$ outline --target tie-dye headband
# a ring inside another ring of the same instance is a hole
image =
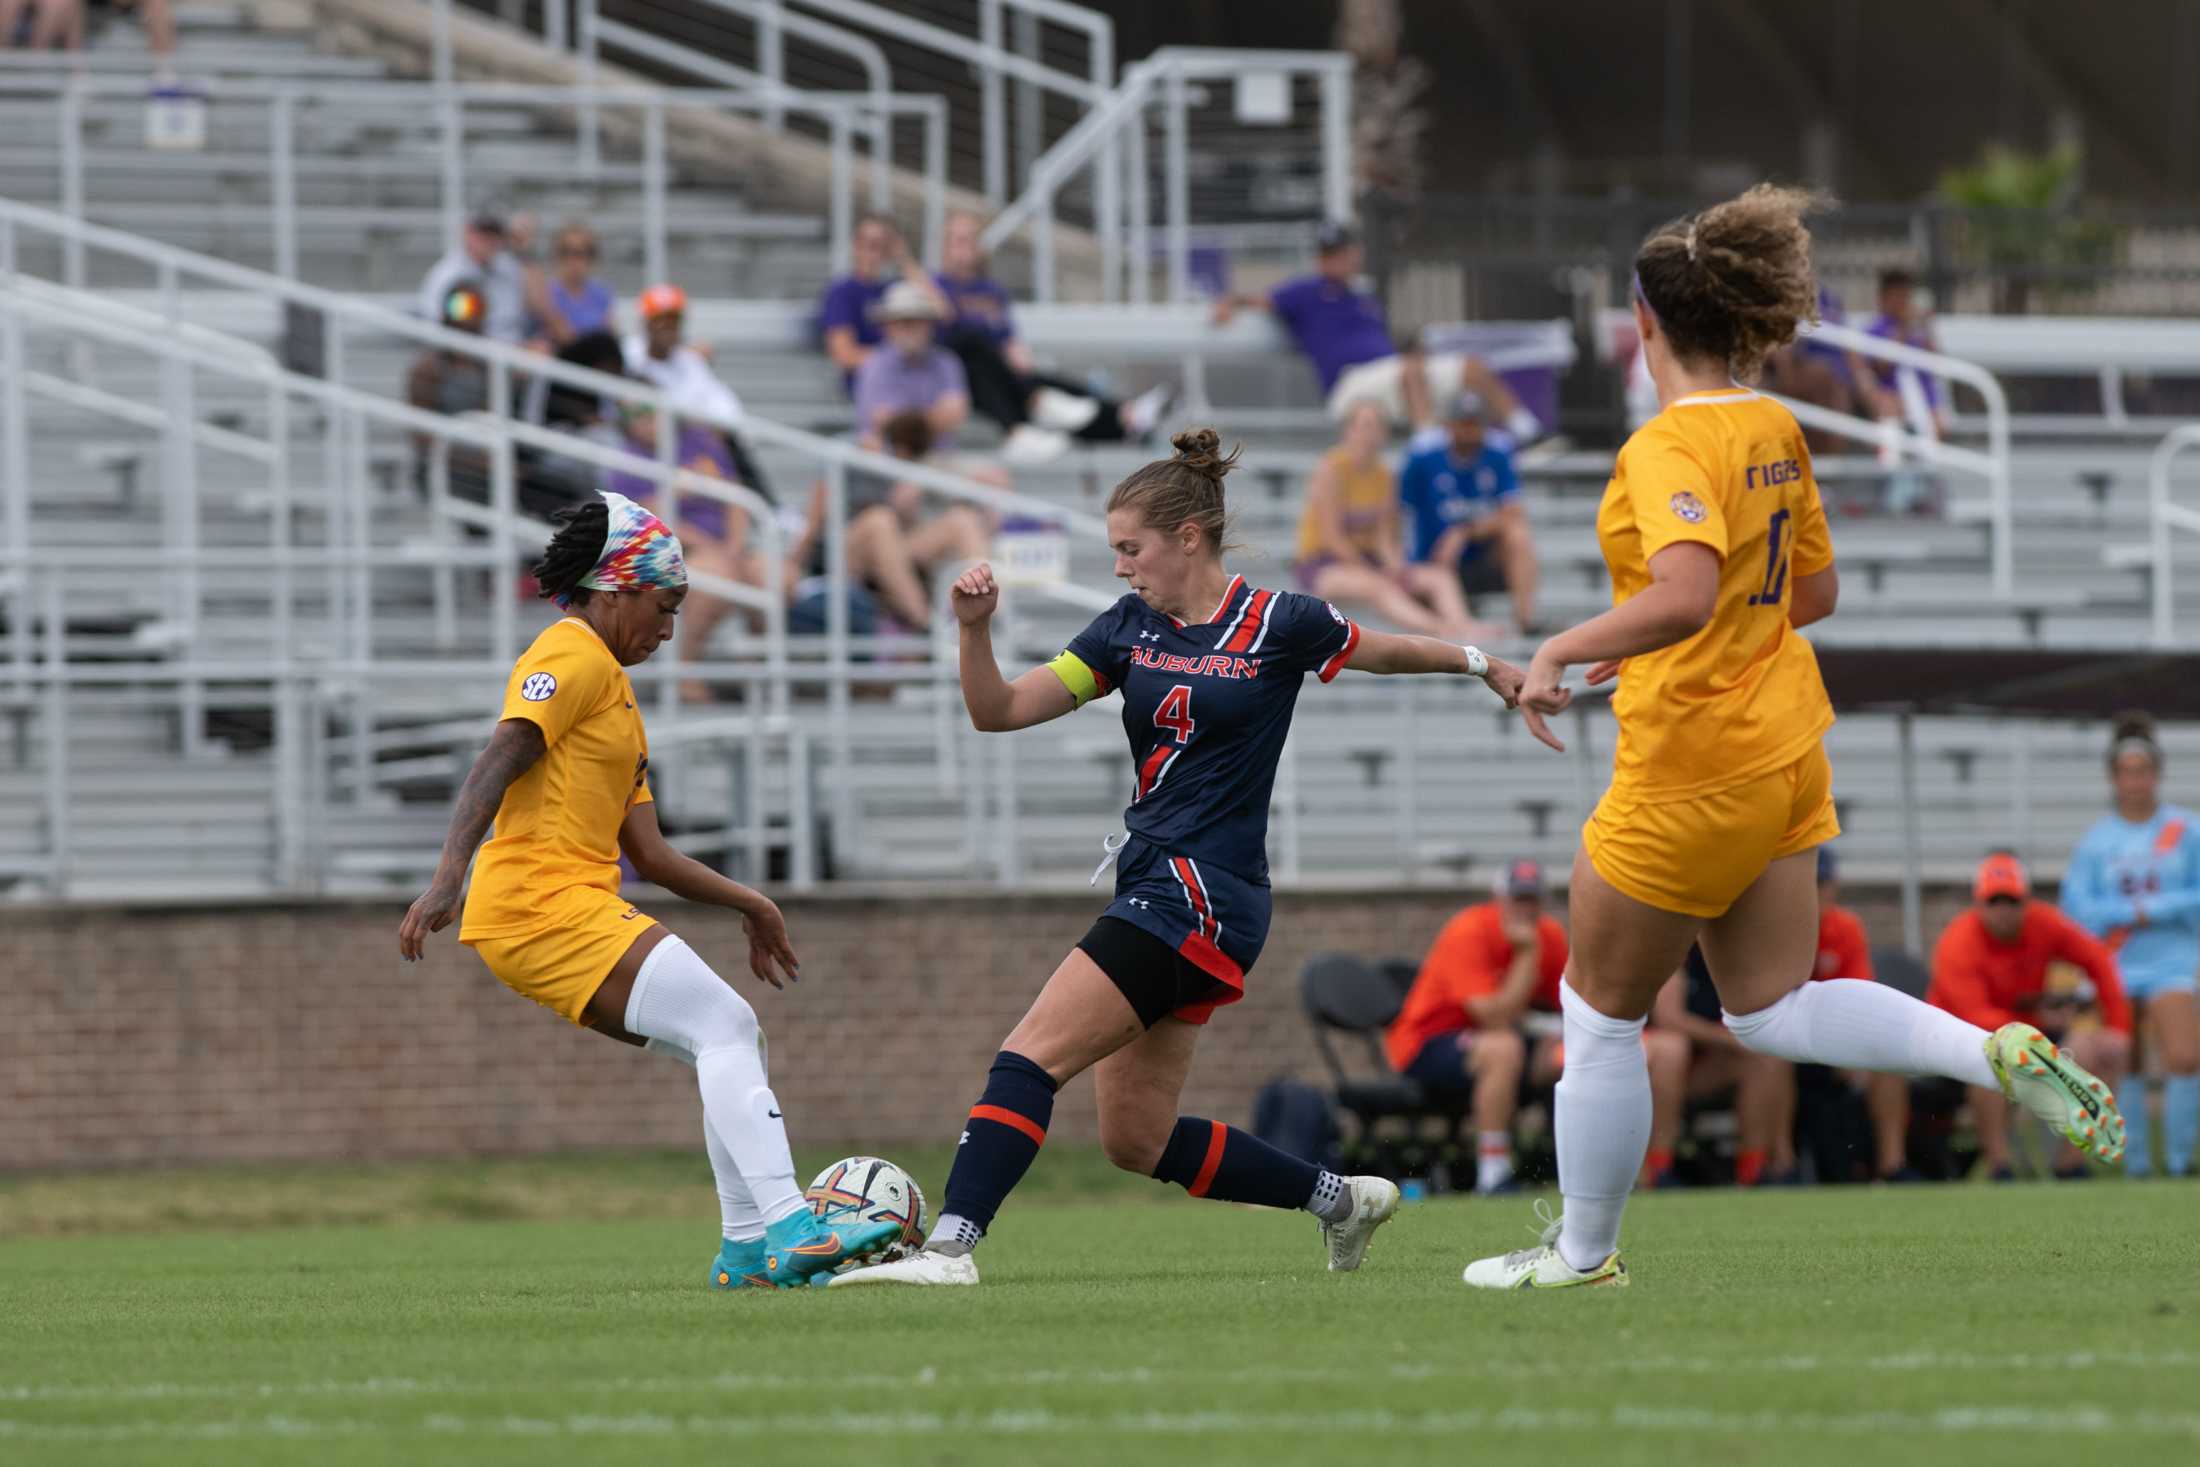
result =
[[[645,587],[684,587],[689,583],[680,544],[660,519],[625,496],[607,491],[602,496],[608,506],[608,528],[598,564],[576,584],[587,589],[618,590]]]

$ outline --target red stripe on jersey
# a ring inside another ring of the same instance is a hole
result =
[[[1356,647],[1361,635],[1358,624],[1347,621],[1348,635],[1344,646],[1319,668],[1317,675],[1320,681],[1327,684],[1344,669]]]
[[[1172,858],[1172,865],[1198,920],[1198,935],[1212,939],[1213,920],[1207,896],[1194,868],[1185,857]]]
[[[1168,766],[1181,750],[1181,746],[1164,742],[1157,745],[1149,754],[1140,767],[1134,801],[1141,800],[1159,784]]]
[[[1210,1122],[1212,1129],[1204,1159],[1199,1172],[1187,1190],[1189,1195],[1196,1197],[1205,1197],[1219,1167],[1227,1136],[1227,1128],[1222,1122]]]
[[[1233,575],[1214,612],[1207,620],[1210,624],[1220,618],[1228,608],[1232,599],[1243,583],[1243,575]]]
[[[1236,632],[1228,638],[1221,650],[1237,653],[1247,653],[1258,639],[1265,613],[1274,593],[1264,589],[1253,593]]]

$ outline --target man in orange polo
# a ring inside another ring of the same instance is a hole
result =
[[[1497,882],[1494,900],[1463,909],[1442,928],[1385,1040],[1389,1058],[1399,1073],[1436,1092],[1472,1091],[1472,1117],[1478,1133],[1476,1191],[1482,1195],[1510,1189],[1513,1175],[1512,1130],[1524,1071],[1539,1086],[1556,1080],[1564,1058],[1555,1025],[1531,1046],[1520,1025],[1526,1013],[1559,1014],[1558,989],[1569,956],[1565,930],[1545,907],[1543,869],[1526,859],[1509,862]],[[1671,1036],[1646,1037],[1652,1048],[1653,1089],[1658,1092],[1662,1125],[1654,1136],[1677,1130],[1679,1093],[1685,1081],[1685,1045],[1663,1052]],[[1671,1138],[1663,1142],[1664,1167],[1670,1167]]]
[[[1935,948],[1927,1001],[1988,1030],[2016,1020],[2031,1023],[2071,1051],[2075,1060],[2113,1088],[2129,1064],[2132,1014],[2113,955],[2097,940],[2049,903],[2032,900],[2030,875],[2012,853],[1995,852],[1981,864],[1974,882],[1974,903],[1950,923]],[[1969,1092],[1980,1141],[1982,1163],[1996,1180],[2010,1177],[2007,1102],[1998,1090],[1973,1087]],[[2049,991],[2048,969],[2059,960],[2081,968],[2090,982],[2100,1026],[2082,1029],[2071,1022],[2077,1005]],[[2065,1143],[2059,1150],[2055,1173],[2069,1178],[2086,1174],[2076,1150]]]

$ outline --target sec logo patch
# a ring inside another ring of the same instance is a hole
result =
[[[520,694],[523,700],[539,702],[549,699],[556,691],[557,683],[554,675],[544,672],[538,672],[527,677],[521,685]]]
[[[1689,491],[1681,491],[1672,495],[1669,504],[1674,514],[1683,521],[1692,524],[1702,523],[1708,517],[1708,509],[1702,500]]]

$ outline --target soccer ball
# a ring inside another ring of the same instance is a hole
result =
[[[900,1236],[864,1264],[891,1262],[920,1252],[930,1223],[924,1197],[916,1180],[889,1160],[857,1155],[837,1161],[817,1175],[804,1194],[815,1216],[827,1222],[846,1221],[852,1217],[901,1224]]]

